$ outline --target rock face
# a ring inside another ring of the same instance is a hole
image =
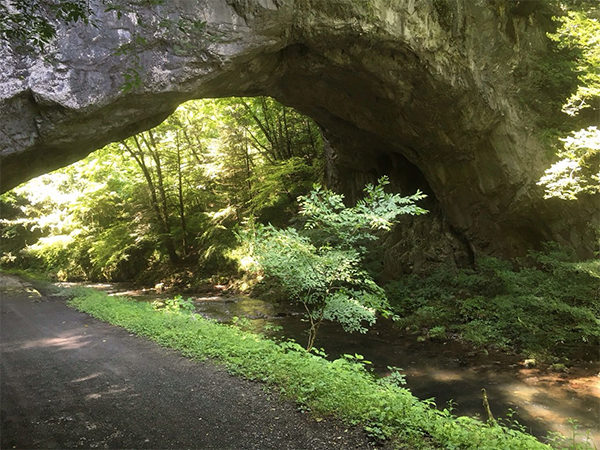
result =
[[[431,215],[411,221],[420,232],[419,248],[443,249],[459,262],[478,254],[515,255],[550,239],[569,245],[585,257],[591,253],[593,226],[600,221],[597,199],[574,204],[544,200],[536,183],[551,160],[541,141],[538,116],[518,94],[528,79],[517,76],[532,62],[532,56],[547,53],[546,18],[528,2],[505,0],[205,0],[194,1],[178,0],[117,15],[96,4],[92,27],[81,24],[60,27],[56,41],[41,56],[13,53],[5,43],[0,51],[4,67],[0,77],[0,161],[3,192],[32,177],[78,160],[101,146],[160,123],[177,105],[188,99],[227,96],[269,95],[313,117],[322,127],[330,145],[330,183],[352,198],[364,181],[389,173],[397,187],[409,190],[419,187],[428,193]],[[419,259],[414,246],[402,244],[387,259]]]

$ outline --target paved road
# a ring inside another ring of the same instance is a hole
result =
[[[367,448],[369,442],[360,430],[347,428],[334,421],[317,422],[297,411],[294,406],[264,392],[260,384],[232,377],[213,364],[194,362],[116,327],[98,321],[65,305],[64,299],[40,294],[17,278],[0,274],[0,322],[1,356],[0,404],[1,410],[0,448],[19,448],[351,448]]]

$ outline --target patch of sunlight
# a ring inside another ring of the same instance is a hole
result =
[[[113,287],[113,285],[108,283],[93,283],[91,284],[86,284],[83,286],[87,288],[102,289],[109,289]]]
[[[218,221],[222,220],[230,216],[234,216],[235,214],[235,210],[232,206],[228,206],[224,208],[217,211],[213,213],[209,213],[213,220]]]
[[[590,260],[588,261],[575,263],[575,267],[591,276],[596,278],[600,278],[600,259],[596,259],[594,260]]]
[[[125,291],[114,292],[107,295],[110,297],[129,297],[142,295],[142,293],[138,290],[127,290]]]
[[[72,350],[81,348],[89,344],[89,336],[81,335],[71,335],[69,336],[31,340],[22,342],[8,347],[7,351],[14,351],[31,349],[36,348],[41,348],[56,347],[61,350]]]
[[[569,417],[582,417],[581,410],[586,408],[589,415],[589,420],[579,421],[580,430],[577,441],[584,441],[589,439],[592,443],[600,444],[600,430],[594,424],[593,412],[590,408],[590,403],[599,404],[592,399],[584,400],[574,392],[560,388],[528,386],[519,383],[505,385],[504,390],[510,392],[511,398],[520,400],[519,409],[534,419],[542,421],[550,431],[558,432],[564,435],[572,435],[573,427],[570,421]]]
[[[600,373],[599,375],[588,377],[580,377],[569,380],[569,386],[575,390],[580,391],[584,393],[598,398],[598,406],[600,409]]]
[[[102,392],[94,393],[86,395],[85,399],[88,400],[92,400],[101,398],[104,396],[109,396],[113,395],[122,394],[128,391],[129,390],[126,386],[122,388],[112,388]]]
[[[62,247],[66,246],[71,243],[74,239],[72,235],[60,234],[62,235],[57,235],[45,237],[40,238],[37,243],[29,247],[34,251],[39,250],[45,247],[55,246]]]
[[[439,382],[448,382],[459,381],[463,379],[463,375],[459,372],[447,370],[436,370],[429,375],[434,379]]]
[[[506,390],[511,392],[512,396],[524,402],[533,402],[536,395],[541,395],[544,391],[536,387],[526,385],[519,383],[520,384],[508,385],[506,386]]]
[[[209,302],[207,301],[214,302],[221,302],[223,301],[223,297],[219,296],[204,296],[200,297],[195,297],[194,300],[197,301],[203,301]]]
[[[42,296],[39,291],[38,291],[35,289],[30,287],[26,287],[25,290],[25,291],[27,294],[28,298],[41,298]]]
[[[222,151],[221,147],[222,145],[219,139],[211,139],[206,147],[207,153],[207,162],[203,163],[203,168],[206,176],[211,180],[216,178],[222,173],[224,169],[224,165],[222,161]]]
[[[543,383],[550,389],[558,388],[563,389],[567,387],[579,395],[585,395],[597,398],[598,405],[600,405],[600,373],[590,376],[570,376],[566,379],[559,374],[550,372],[546,373],[533,369],[522,369],[518,372],[524,377],[524,381],[528,383]]]
[[[97,372],[87,376],[71,380],[71,383],[80,383],[86,381],[90,381],[88,380],[94,379],[104,374],[101,372]]]
[[[68,214],[66,210],[62,209],[56,209],[56,210],[48,214],[40,216],[37,221],[35,228],[44,229],[48,228],[52,228],[61,231],[65,231],[71,228],[73,224],[73,220]]]
[[[65,190],[64,187],[75,183],[69,174],[58,171],[35,178],[15,189],[16,192],[26,196],[32,205],[38,205],[53,204],[59,206],[68,207],[76,202],[81,195],[85,193],[93,193],[105,187],[106,183],[87,180],[83,189],[71,189]],[[80,162],[73,165],[73,167],[81,166],[84,163]]]
[[[250,255],[246,255],[241,258],[239,262],[240,266],[240,267],[243,271],[247,271],[256,266],[257,265],[257,261],[251,256]]]

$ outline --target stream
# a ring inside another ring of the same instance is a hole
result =
[[[389,374],[388,366],[401,368],[406,377],[407,386],[419,399],[434,398],[439,407],[446,407],[451,401],[456,415],[467,415],[487,419],[482,404],[481,388],[486,389],[491,409],[495,417],[507,419],[511,411],[515,411],[512,420],[516,419],[531,434],[543,439],[550,432],[558,432],[571,437],[574,431],[573,420],[577,423],[576,440],[589,442],[593,448],[600,448],[600,363],[596,361],[572,368],[564,373],[528,368],[518,356],[497,352],[476,351],[459,341],[443,341],[427,340],[419,343],[413,335],[403,334],[390,320],[381,319],[365,334],[351,334],[344,332],[338,324],[326,322],[320,327],[315,346],[324,349],[330,359],[345,354],[359,354],[369,361],[374,372],[379,375]],[[295,305],[287,303],[273,303],[256,299],[207,294],[183,296],[192,297],[199,315],[229,324],[236,318],[244,318],[242,326],[274,338],[290,338],[305,345],[307,325],[303,320],[302,311]],[[111,295],[128,296],[140,301],[173,298],[173,293],[157,293],[152,289],[132,289],[129,283],[88,284],[84,283],[58,283],[59,286],[83,285],[105,291]]]

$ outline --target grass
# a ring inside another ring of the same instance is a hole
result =
[[[44,273],[38,270],[32,269],[8,268],[0,266],[0,273],[15,275],[28,280],[41,281],[48,282],[52,281],[51,277]]]
[[[76,288],[70,290],[72,297],[70,305],[99,319],[122,327],[136,334],[147,337],[163,346],[178,350],[185,356],[202,360],[208,358],[224,365],[230,373],[263,382],[287,398],[310,410],[317,416],[332,416],[348,424],[361,425],[375,438],[391,440],[396,446],[404,448],[432,448],[527,449],[550,448],[519,430],[484,423],[468,417],[456,417],[448,410],[437,410],[433,402],[419,400],[406,389],[394,383],[393,378],[378,380],[355,359],[347,358],[329,361],[316,354],[308,353],[295,342],[276,342],[231,326],[222,325],[176,308],[158,310],[150,304],[113,297],[91,289]]]

